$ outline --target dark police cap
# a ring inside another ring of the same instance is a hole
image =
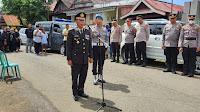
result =
[[[171,18],[176,18],[177,16],[177,14],[176,13],[172,13],[168,16]]]
[[[142,15],[138,15],[136,18],[136,20],[141,19],[139,18],[143,18]]]
[[[84,20],[84,22],[86,18],[86,14],[84,12],[80,12],[82,13],[78,13],[75,17],[75,20]]]
[[[196,15],[194,15],[190,14],[189,16],[188,14],[188,19],[195,19]]]
[[[117,20],[115,19],[113,19],[112,22],[113,23],[117,22]]]

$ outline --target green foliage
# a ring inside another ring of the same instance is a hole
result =
[[[14,15],[18,17],[21,23],[22,23],[22,18],[26,20],[27,25],[29,23],[33,24],[37,21],[46,21],[48,17],[47,18],[47,14],[48,10],[50,10],[44,3],[44,1],[47,1],[45,0],[2,0],[3,7],[2,7],[4,11],[8,12],[8,14],[10,14]],[[51,3],[55,0],[49,0],[49,3]]]

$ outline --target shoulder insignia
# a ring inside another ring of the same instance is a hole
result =
[[[200,26],[199,28],[199,33],[200,31]]]
[[[197,29],[197,27],[194,27],[194,29]]]
[[[176,27],[178,28],[180,26],[177,25]]]
[[[147,23],[146,27],[149,28],[149,25]]]
[[[121,26],[119,29],[121,30]]]

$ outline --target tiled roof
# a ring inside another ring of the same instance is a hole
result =
[[[9,26],[22,26],[20,23],[20,22],[16,16],[12,15],[3,15],[3,17],[8,27]]]
[[[124,1],[126,0],[90,0],[95,4],[100,4],[112,2]]]
[[[164,14],[167,12],[171,12],[171,3],[164,2],[156,0],[138,0],[138,1],[134,7],[131,9],[133,10],[127,11],[127,13],[121,16],[121,20],[122,19],[130,15],[133,15],[135,13],[135,9],[139,6],[140,3],[144,2],[150,6],[148,7],[151,7],[156,11],[161,13]],[[174,3],[173,8],[173,13],[177,13],[179,11],[183,11],[184,9],[184,7],[183,6],[175,5]],[[140,12],[142,12],[141,9]]]
[[[155,0],[144,0],[155,9],[166,12],[171,12],[171,3],[168,3]],[[182,6],[177,5],[173,5],[173,12],[176,13],[179,11],[183,11],[184,9],[184,7]]]

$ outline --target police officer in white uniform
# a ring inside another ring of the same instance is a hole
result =
[[[135,57],[134,44],[134,39],[136,35],[136,29],[132,24],[131,26],[132,20],[132,18],[127,18],[126,23],[127,21],[127,27],[126,25],[124,29],[125,37],[125,47],[124,45],[125,53],[125,59],[123,63],[121,64],[127,64],[128,62],[128,57],[130,53],[130,60],[129,65],[130,65],[136,61]]]
[[[177,61],[177,55],[179,54],[178,45],[179,36],[180,34],[182,25],[176,22],[177,18],[177,14],[173,14],[172,12],[169,17],[170,23],[166,25],[163,31],[162,48],[163,50],[164,48],[164,53],[166,56],[166,61],[167,69],[162,72],[171,72],[175,74],[176,74],[176,70],[174,69],[176,69]]]
[[[194,75],[196,59],[196,52],[199,52],[200,50],[200,29],[199,25],[195,24],[194,25],[195,19],[195,15],[188,15],[188,21],[189,23],[183,26],[181,32],[179,39],[179,43],[178,45],[179,49],[182,53],[183,58],[184,62],[184,63],[183,67],[184,71],[181,75],[181,76],[185,76],[188,75],[188,77],[193,77]]]
[[[140,15],[139,14],[136,18],[138,22],[138,24],[136,26],[136,47],[137,59],[137,63],[136,61],[135,65],[141,65],[141,63],[143,68],[144,66],[145,68],[147,59],[146,54],[146,43],[149,39],[150,33],[149,25],[147,24],[143,21],[143,17]],[[141,55],[143,59],[143,64],[141,61]]]
[[[92,37],[93,53],[94,59],[93,66],[93,70],[92,70],[94,77],[94,82],[93,82],[95,86],[98,82],[102,82],[103,81],[105,84],[105,80],[102,80],[102,79],[103,67],[105,58],[105,54],[108,54],[107,49],[102,41],[100,41],[98,37],[100,37],[103,41],[107,43],[109,42],[109,38],[106,38],[107,31],[105,26],[104,28],[102,25],[103,20],[103,16],[101,14],[97,14],[95,18],[97,19],[95,19],[96,25],[94,27],[94,31],[92,33]],[[97,69],[98,66],[98,71]],[[97,76],[98,73],[98,78]]]
[[[110,62],[114,62],[119,63],[120,51],[120,44],[122,40],[122,30],[120,26],[118,24],[116,19],[113,19],[112,21],[113,27],[111,28],[111,32],[110,39],[113,55],[113,60]],[[116,57],[117,55],[117,59],[116,61]]]

